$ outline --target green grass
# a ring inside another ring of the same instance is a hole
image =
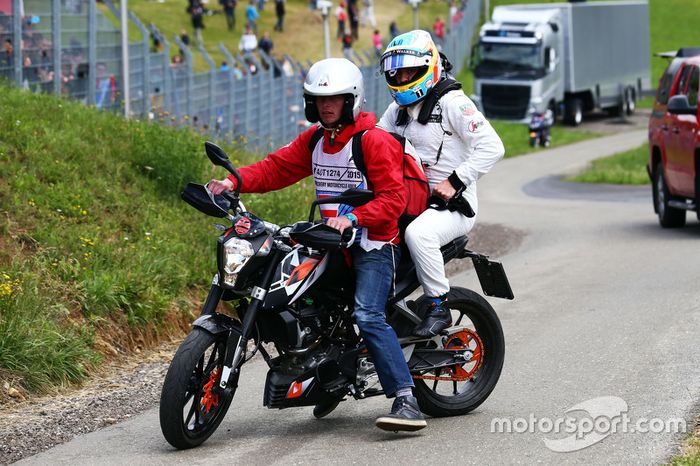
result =
[[[309,10],[307,0],[286,0],[285,32],[277,32],[273,30],[276,20],[274,2],[268,1],[258,20],[258,38],[265,31],[269,31],[274,44],[273,55],[277,56],[286,53],[298,61],[315,60],[323,59],[323,26],[320,14]],[[129,0],[129,7],[146,26],[152,21],[171,44],[171,53],[175,54],[177,49],[172,38],[185,29],[194,41],[194,35],[189,15],[185,11],[186,2],[168,0],[162,3],[152,0]],[[206,6],[218,13],[204,18],[205,28],[203,32],[204,48],[211,56],[217,65],[225,58],[216,46],[221,43],[233,54],[237,53],[239,41],[245,24],[245,13],[246,1],[239,1],[236,10],[236,25],[234,31],[228,31],[225,19],[217,0],[210,0]],[[413,29],[413,10],[401,0],[383,0],[375,2],[375,16],[377,20],[377,27],[386,41],[390,22],[395,19],[401,31]],[[447,17],[448,5],[445,0],[430,0],[419,7],[419,23],[422,28],[430,29],[436,16]],[[360,28],[358,41],[353,46],[354,50],[361,51],[372,48],[371,36],[373,31],[369,26]],[[333,14],[330,16],[331,56],[342,56],[341,44],[336,38],[337,23]],[[194,53],[193,64],[196,70],[207,70],[206,60],[198,53]]]
[[[196,302],[201,299],[215,268],[215,223],[179,200],[179,193],[188,181],[206,182],[213,177],[224,177],[221,169],[212,169],[203,152],[202,137],[186,129],[178,130],[125,119],[75,103],[3,87],[0,97],[0,197],[0,377],[21,378],[24,388],[35,390],[80,380],[100,358],[94,342],[99,339],[125,348],[145,335],[157,336],[179,322],[188,321],[197,309],[185,298],[194,294]],[[248,196],[248,208],[271,222],[288,222],[305,216],[313,193],[307,182],[267,196]],[[231,155],[237,165],[253,162],[254,156],[232,150]]]
[[[578,175],[567,178],[570,181],[594,183],[629,184],[630,185],[644,185],[650,183],[645,167],[646,162],[649,156],[649,151],[648,144],[646,143],[640,147],[604,158],[598,159],[592,162],[591,166]]]
[[[673,466],[695,466],[700,465],[700,427],[684,441],[683,453],[671,459],[669,464]]]

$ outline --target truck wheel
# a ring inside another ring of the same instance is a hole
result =
[[[627,116],[631,116],[635,112],[636,108],[636,93],[634,89],[627,87],[625,94],[625,112]]]
[[[566,120],[569,125],[573,126],[577,126],[581,124],[582,120],[582,103],[580,99],[575,98],[570,100],[566,102]]]
[[[684,226],[686,221],[686,211],[681,209],[674,208],[668,205],[671,196],[668,189],[663,172],[663,164],[659,162],[654,173],[653,194],[653,198],[655,203],[660,225],[665,228],[675,228]]]

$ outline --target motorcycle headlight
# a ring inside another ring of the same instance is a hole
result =
[[[224,251],[223,255],[224,263],[224,283],[229,286],[234,286],[239,273],[245,264],[255,253],[253,246],[249,241],[234,237],[224,243]]]

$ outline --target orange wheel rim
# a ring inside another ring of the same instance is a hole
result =
[[[472,352],[472,356],[468,361],[445,368],[449,376],[444,376],[422,375],[412,377],[415,379],[419,379],[443,381],[467,381],[473,379],[483,364],[484,352],[484,346],[482,341],[478,334],[473,330],[466,328],[450,336],[444,345],[445,349],[453,351],[463,351],[468,350]],[[468,364],[474,364],[468,371],[463,367]]]

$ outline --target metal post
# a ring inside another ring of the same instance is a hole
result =
[[[422,0],[408,0],[411,5],[413,9],[413,15],[414,29],[419,29],[419,16],[418,7],[421,1]]]
[[[143,116],[147,117],[150,111],[151,101],[150,64],[150,33],[143,24],[136,16],[133,12],[129,12],[129,17],[134,23],[142,34],[143,38],[142,44],[143,50],[143,71],[142,82],[143,90],[142,94]]]
[[[124,115],[128,120],[130,113],[130,102],[129,57],[128,30],[128,17],[127,12],[128,4],[127,6],[128,0],[120,0],[120,16],[122,59],[123,105],[124,103]]]
[[[59,95],[61,91],[61,22],[61,0],[52,0],[52,41],[53,55],[52,57],[54,73],[53,82],[54,93]]]
[[[214,126],[212,123],[216,121],[215,104],[215,81],[216,65],[214,61],[201,44],[198,44],[198,50],[210,67],[209,76],[209,90],[208,94],[209,118],[208,126],[211,130]]]
[[[217,46],[226,59],[227,63],[230,65],[229,76],[229,88],[227,93],[228,99],[228,127],[231,133],[232,140],[235,136],[233,131],[235,123],[234,112],[234,101],[235,95],[234,91],[235,75],[234,69],[236,65],[233,57],[223,44],[219,43]]]
[[[488,22],[490,17],[490,13],[489,0],[484,0],[484,10],[485,22]]]
[[[317,0],[317,8],[321,10],[321,13],[323,18],[324,40],[324,58],[330,58],[330,39],[329,16],[330,9],[332,5],[331,1],[327,0]]]
[[[242,70],[246,70],[245,77],[245,82],[246,92],[244,101],[245,103],[243,133],[248,140],[248,147],[250,147],[250,140],[251,138],[250,133],[252,126],[252,116],[251,101],[254,97],[252,95],[252,80],[253,78],[249,70],[246,61],[242,58],[240,54],[237,54],[235,58]]]
[[[172,83],[172,78],[170,68],[170,44],[163,36],[154,24],[149,25],[152,34],[155,35],[163,46],[163,54],[164,58],[163,63],[163,84],[162,93],[164,101],[163,105],[164,109],[170,113],[172,113],[172,95],[174,91]]]
[[[96,2],[92,1],[88,3],[88,71],[87,78],[88,82],[87,89],[87,101],[88,105],[94,105],[96,96],[96,71],[97,49],[97,13]]]
[[[270,56],[267,55],[264,51],[260,50],[259,54],[261,61],[265,63],[267,70],[265,74],[267,78],[267,90],[269,103],[267,107],[269,112],[268,117],[268,140],[274,147],[276,139],[274,133],[276,132],[275,117],[275,105],[276,101],[275,97],[274,88],[275,83],[274,76],[274,70],[275,64]]]
[[[12,0],[13,15],[12,19],[13,21],[13,25],[12,29],[13,33],[12,42],[13,40],[13,53],[12,60],[14,71],[15,82],[18,87],[21,87],[23,79],[22,74],[22,21],[23,11],[21,11],[22,3],[20,0]]]
[[[186,115],[188,119],[193,117],[193,92],[194,78],[192,62],[192,54],[188,46],[187,46],[181,41],[179,37],[175,36],[174,41],[184,55],[185,59],[185,63],[187,70],[186,97],[185,95],[186,105]]]

